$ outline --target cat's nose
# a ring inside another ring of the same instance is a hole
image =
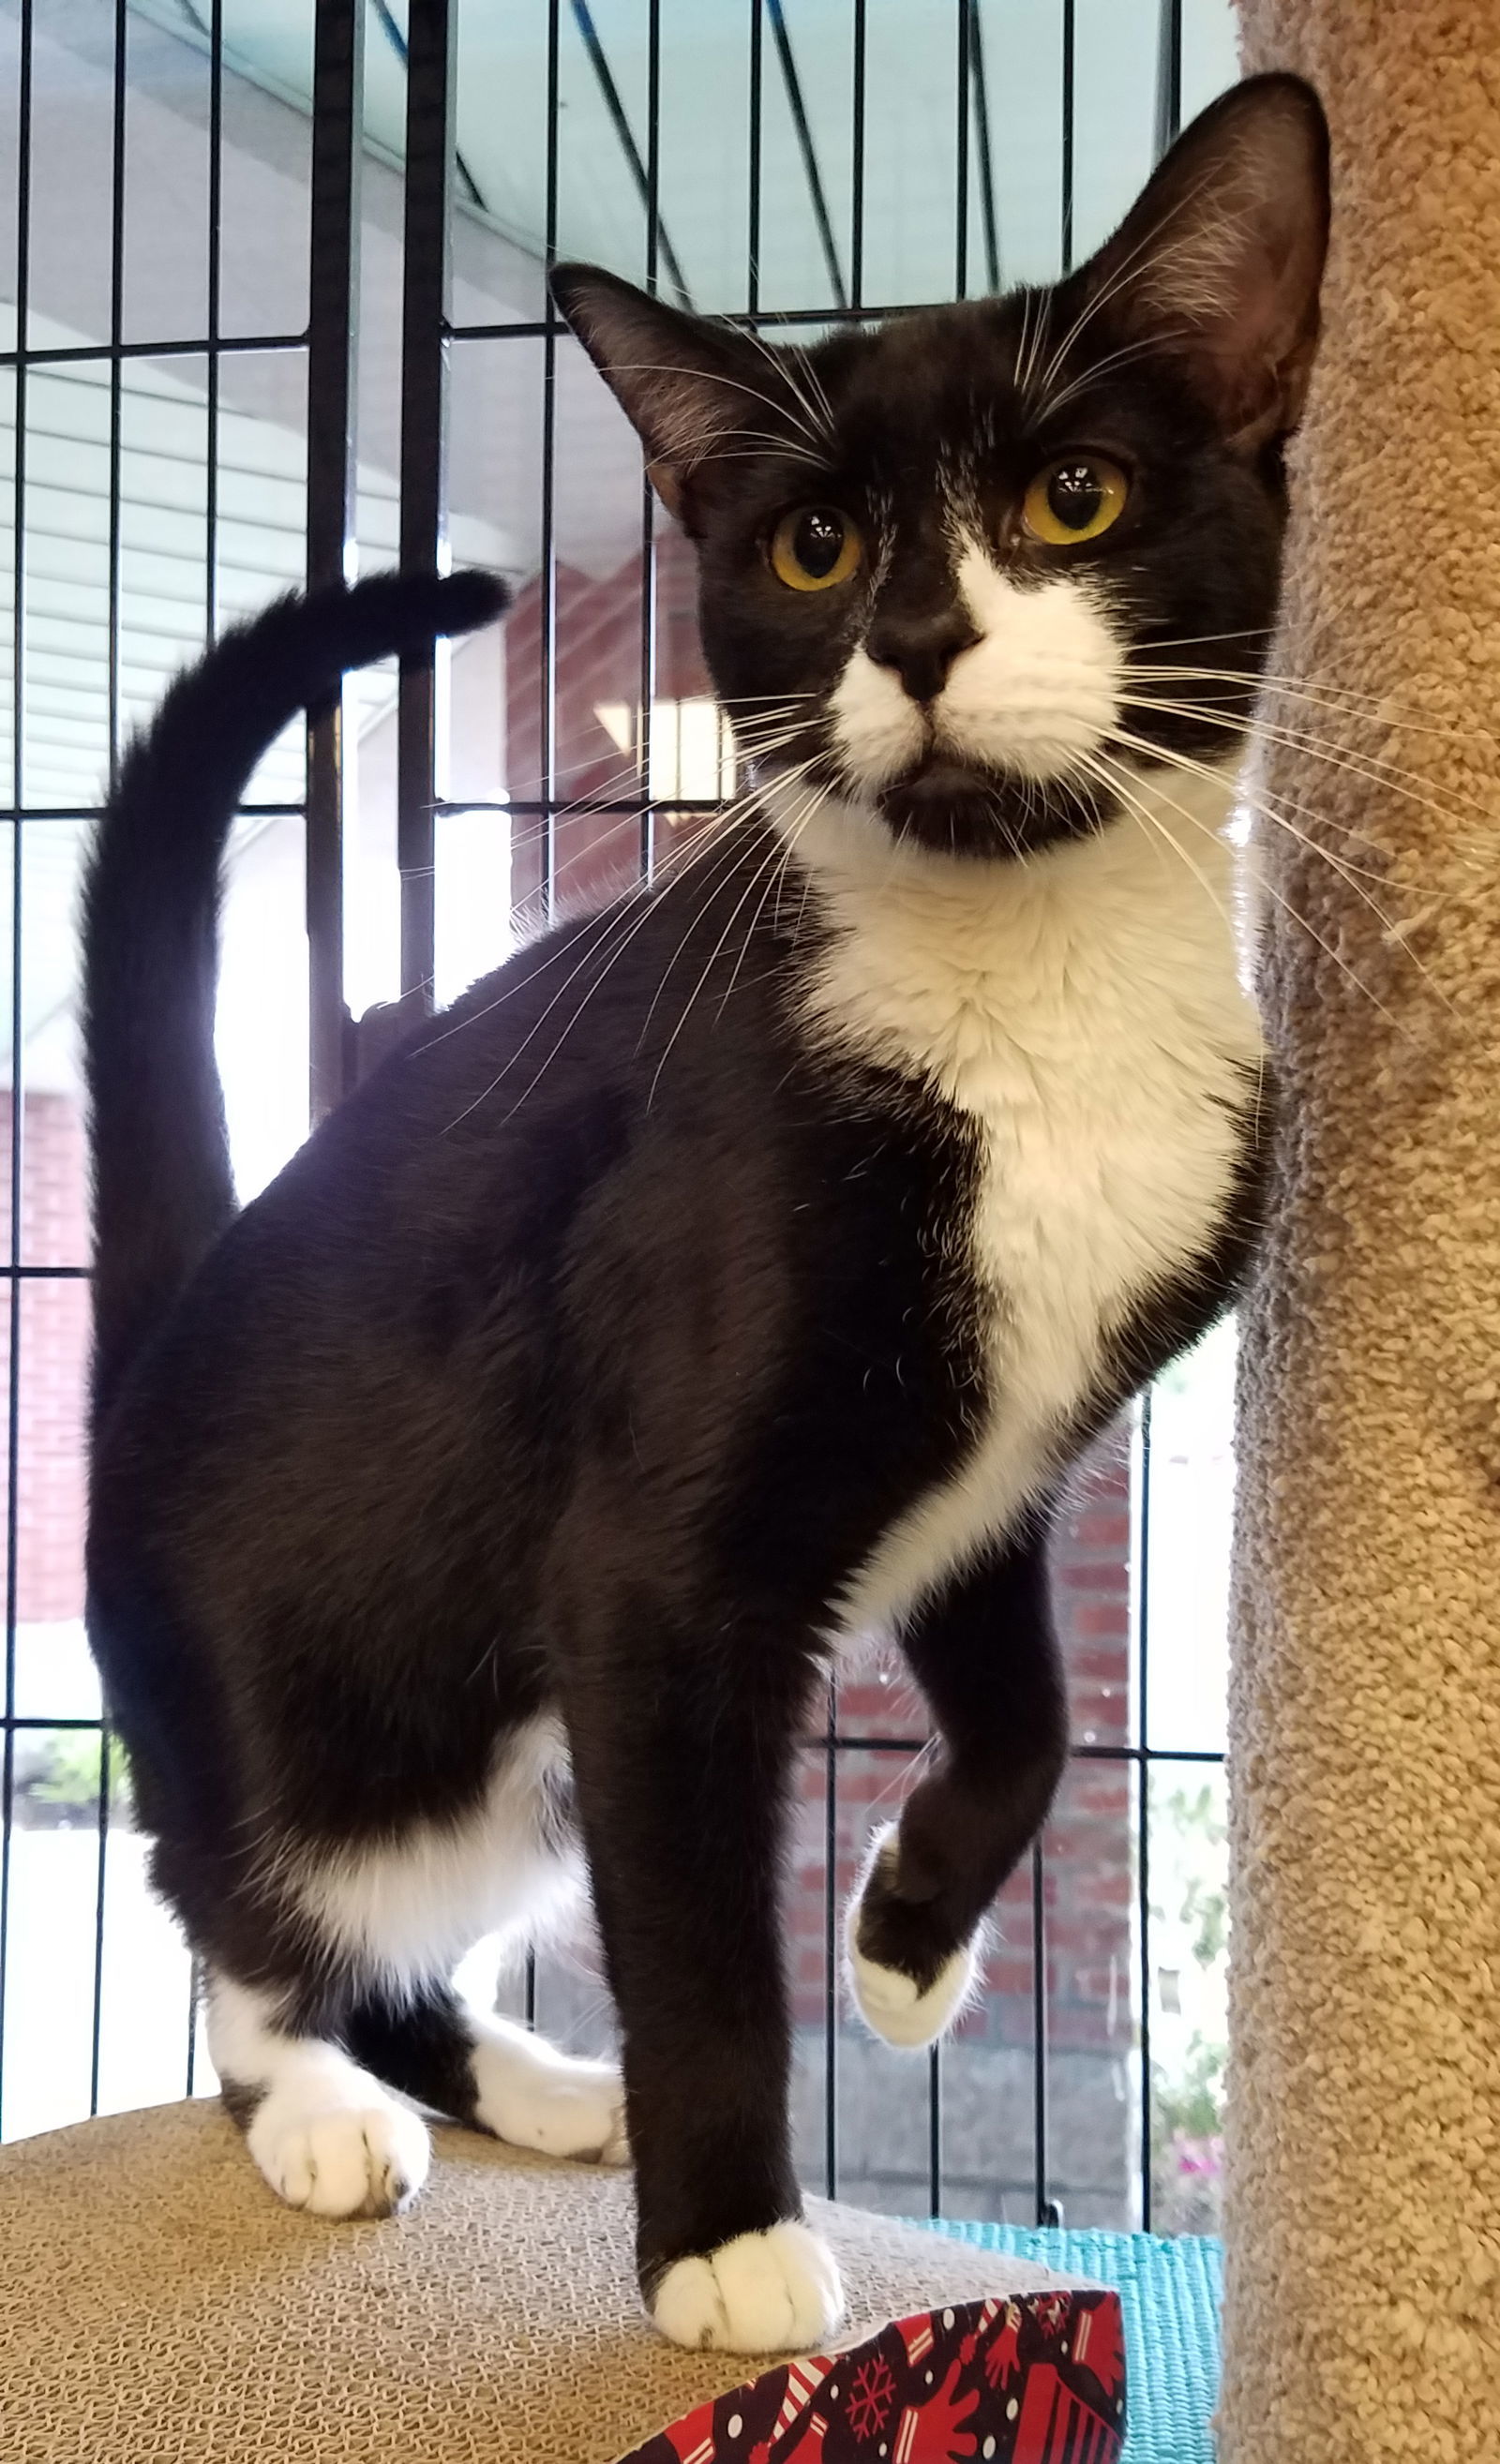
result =
[[[940,694],[955,658],[981,638],[978,630],[960,604],[951,603],[940,607],[919,610],[893,608],[877,610],[864,647],[873,661],[895,671],[909,695],[917,702],[928,703]]]

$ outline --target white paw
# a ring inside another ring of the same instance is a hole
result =
[[[684,2347],[753,2355],[817,2349],[832,2335],[843,2311],[842,2288],[833,2256],[822,2238],[802,2222],[788,2221],[728,2242],[707,2255],[679,2259],[665,2274],[651,2304],[656,2327],[671,2341]]]
[[[474,2021],[474,2071],[478,2094],[476,2120],[509,2145],[559,2157],[590,2159],[619,2165],[629,2161],[622,2077],[614,2064],[568,2057],[524,2029],[493,2019]]]
[[[255,2111],[247,2135],[250,2153],[268,2183],[287,2204],[325,2217],[379,2216],[399,2212],[421,2189],[430,2168],[430,2142],[426,2127],[417,2116],[383,2095],[374,2081],[367,2082],[367,2101],[315,2106],[285,2089],[272,2089]]]
[[[896,1826],[889,1825],[875,1836],[862,1880],[849,1907],[846,1929],[846,1948],[849,1976],[856,2005],[869,2026],[889,2043],[907,2050],[925,2047],[941,2035],[972,1995],[980,1977],[979,1945],[974,1941],[955,1951],[925,1992],[903,1971],[888,1968],[866,1956],[858,1947],[858,1930],[865,1897],[877,1874],[889,1883],[897,1851]]]
[[[892,2045],[908,2049],[926,2047],[940,2035],[968,2000],[976,1983],[979,1960],[974,1946],[966,1946],[952,1956],[924,1993],[908,1975],[865,1959],[851,1945],[848,1963],[857,2007],[871,2028]]]

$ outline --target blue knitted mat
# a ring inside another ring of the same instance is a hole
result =
[[[1087,2231],[1048,2231],[946,2220],[932,2227],[949,2236],[1114,2287],[1120,2292],[1125,2332],[1128,2432],[1122,2464],[1213,2464],[1214,2449],[1209,2425],[1219,2390],[1222,2249],[1218,2241],[1197,2236],[1172,2238]]]

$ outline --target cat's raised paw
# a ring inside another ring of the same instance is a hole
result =
[[[973,1939],[950,1954],[926,1985],[890,1955],[898,1946],[909,1947],[920,1971],[933,1918],[922,1902],[906,1900],[896,1888],[899,1853],[898,1828],[892,1823],[875,1835],[860,1883],[849,1910],[846,1931],[847,1969],[854,2002],[870,2028],[887,2042],[903,2049],[925,2048],[942,2035],[969,1999],[980,1975],[979,1947]],[[888,1952],[885,1960],[873,1955],[877,1948]]]
[[[657,2286],[651,2306],[656,2326],[669,2340],[685,2347],[754,2355],[816,2349],[832,2334],[843,2312],[842,2288],[833,2255],[820,2236],[801,2221],[788,2221],[729,2241],[708,2255],[681,2259],[669,2268]]]
[[[430,2138],[422,2120],[393,2100],[378,2100],[378,2090],[368,2103],[313,2107],[275,2090],[261,2101],[248,2131],[249,2151],[268,2184],[289,2205],[330,2219],[399,2213],[424,2186],[430,2166]]]
[[[939,2037],[968,1999],[976,1980],[977,1956],[973,1946],[964,1946],[946,1962],[932,1985],[923,1991],[909,1975],[866,1958],[852,1942],[849,1947],[849,1969],[856,2004],[869,2026],[887,2042],[904,2049],[923,2048]]]

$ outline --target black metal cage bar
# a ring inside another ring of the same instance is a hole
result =
[[[307,451],[307,581],[311,588],[344,578],[354,527],[361,180],[365,11],[358,0],[320,1],[316,17],[310,218]],[[306,880],[310,977],[311,1107],[316,1120],[337,1104],[348,1076],[343,989],[343,755],[342,708],[311,717],[307,733]]]
[[[447,0],[412,0],[407,43],[406,193],[402,341],[400,476],[400,560],[403,570],[436,570],[445,534],[446,353],[455,46]],[[430,1003],[434,956],[434,801],[436,793],[437,726],[435,654],[402,660],[398,706],[398,861],[401,883],[401,991]]]
[[[7,1531],[5,1668],[3,1760],[0,1764],[0,2131],[5,2122],[5,2059],[9,2000],[11,1857],[14,1812],[17,1654],[22,1253],[24,1112],[20,1062],[23,1039],[23,891],[19,818],[24,803],[23,751],[25,712],[26,609],[22,544],[26,529],[28,374],[25,354],[29,333],[31,250],[31,148],[33,38],[33,0],[23,0],[18,32],[18,139],[16,158],[15,357],[13,405],[11,660],[11,892],[10,911],[11,1094],[11,1116],[8,1331],[6,1528]]]

